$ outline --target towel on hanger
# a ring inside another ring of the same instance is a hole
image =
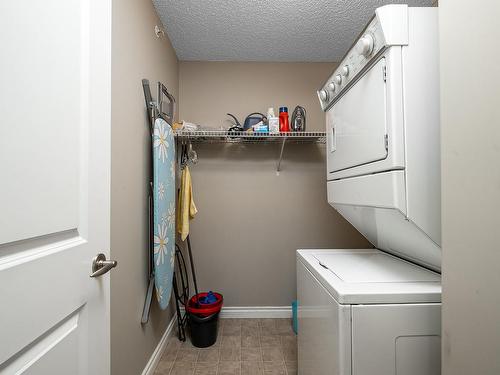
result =
[[[196,206],[194,202],[192,188],[192,182],[189,167],[186,165],[182,171],[181,178],[181,184],[180,188],[178,209],[177,224],[177,231],[181,236],[182,242],[186,239],[189,233],[189,221],[194,218],[197,212]]]

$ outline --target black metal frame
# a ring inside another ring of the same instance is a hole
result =
[[[189,283],[186,263],[179,246],[176,244],[175,256],[176,258],[176,265],[177,271],[174,271],[173,282],[173,288],[175,297],[178,329],[178,337],[180,341],[186,341],[186,335],[185,331],[187,320],[186,306],[189,300]],[[180,288],[179,290],[178,277],[180,280]],[[181,305],[185,308],[181,312]]]

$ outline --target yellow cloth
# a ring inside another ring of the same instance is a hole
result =
[[[192,185],[191,175],[187,166],[182,170],[181,179],[181,183],[179,196],[177,222],[177,230],[181,237],[183,242],[189,234],[189,223],[190,219],[193,219],[197,212],[197,209],[193,200]]]

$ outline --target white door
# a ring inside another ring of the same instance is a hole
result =
[[[1,1],[0,6],[0,303],[0,374],[68,375],[81,374],[109,374],[109,274],[90,279],[92,257],[101,252],[109,257],[110,119],[110,74],[111,0],[29,0],[25,1]]]
[[[327,112],[327,139],[328,153],[327,166],[330,173],[385,159],[388,152],[386,145],[387,125],[387,94],[385,74],[385,57],[378,62],[335,103],[333,107]]]

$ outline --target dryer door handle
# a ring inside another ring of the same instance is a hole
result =
[[[330,152],[332,153],[336,151],[336,134],[335,127],[332,126],[331,129],[331,133],[330,137],[331,139],[330,148]]]

